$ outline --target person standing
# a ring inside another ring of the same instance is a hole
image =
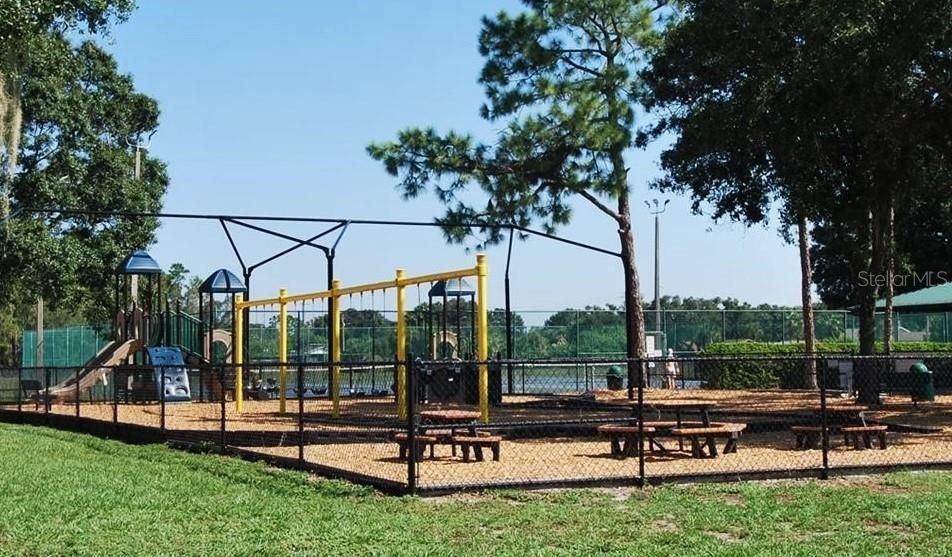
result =
[[[680,374],[680,365],[677,361],[672,348],[668,349],[663,378],[663,387],[666,389],[676,389],[677,387],[676,381]]]

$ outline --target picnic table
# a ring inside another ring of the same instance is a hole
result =
[[[677,425],[677,427],[681,427],[682,423],[682,413],[697,413],[704,427],[709,427],[711,423],[709,411],[718,406],[717,402],[697,399],[671,399],[669,400],[647,401],[643,404],[656,412],[659,420],[662,412],[674,412]],[[634,403],[635,410],[637,410],[637,403]]]
[[[827,426],[827,433],[843,433],[846,445],[853,445],[857,448],[870,447],[871,436],[876,436],[880,442],[880,448],[885,448],[886,444],[885,438],[886,426],[867,424],[864,413],[870,409],[866,406],[855,404],[833,404],[826,406]],[[795,425],[790,429],[796,434],[796,447],[800,449],[818,448],[823,431],[821,420],[824,409],[820,406],[811,407],[813,418],[809,425]],[[862,447],[859,443],[862,438]]]
[[[492,450],[493,459],[498,461],[501,441],[500,437],[487,434],[486,432],[477,432],[476,427],[482,415],[479,411],[450,409],[446,410],[426,410],[420,412],[422,429],[442,444],[451,444],[452,455],[456,457],[456,446],[460,445],[463,452],[463,460],[468,461],[471,447],[478,462],[483,460],[482,448],[486,447]],[[433,428],[441,426],[450,426],[448,431],[438,431]],[[464,430],[463,435],[457,434],[458,430]]]
[[[674,399],[645,401],[644,405],[657,414],[657,421],[645,420],[644,427],[649,431],[648,438],[649,448],[667,452],[667,448],[658,441],[656,437],[676,437],[678,441],[678,449],[684,451],[684,439],[690,439],[692,456],[698,457],[718,455],[713,446],[715,438],[726,436],[729,440],[724,453],[736,452],[737,438],[744,429],[743,424],[715,424],[711,422],[711,409],[718,407],[718,403],[710,400],[678,398]],[[663,412],[674,413],[674,421],[660,421]],[[685,422],[683,417],[695,413],[701,422]],[[632,413],[637,416],[638,402],[631,402]],[[701,445],[710,447],[706,456]]]

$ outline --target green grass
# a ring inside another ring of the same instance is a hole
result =
[[[132,446],[41,428],[0,425],[0,555],[342,555],[589,555],[599,553],[645,557],[657,555],[952,555],[952,473],[893,474],[857,482],[819,481],[661,487],[638,491],[500,492],[435,500],[381,496],[371,490],[212,455],[191,455],[156,446]]]

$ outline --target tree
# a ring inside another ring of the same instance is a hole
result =
[[[807,215],[820,227],[837,225],[859,304],[861,353],[873,352],[875,286],[860,283],[862,275],[881,275],[889,268],[892,215],[922,187],[942,175],[937,169],[948,168],[950,92],[949,81],[950,1],[874,2],[867,0],[804,4],[779,0],[765,2],[696,0],[685,3],[688,17],[675,27],[651,71],[653,91],[660,104],[673,103],[686,108],[660,126],[681,132],[673,155],[666,153],[664,163],[683,171],[676,181],[691,190],[697,201],[714,201],[715,206],[757,222],[771,200],[779,200],[794,224]],[[722,148],[710,144],[715,135],[721,135]]]
[[[113,22],[124,19],[134,7],[134,0],[28,0],[0,3],[0,164],[0,219],[6,218],[10,208],[10,196],[7,190],[9,178],[15,173],[23,118],[22,94],[20,81],[32,54],[44,47],[43,43],[50,35],[72,33],[104,33]]]
[[[895,245],[896,269],[895,289],[897,294],[937,285],[951,277],[947,264],[952,258],[952,203],[942,191],[936,189],[916,196],[901,207],[897,207]],[[836,223],[825,223],[814,228],[812,255],[816,262],[817,274],[815,278],[818,294],[825,304],[835,307],[851,307],[858,303],[857,294],[854,290],[854,283],[850,280],[851,272],[846,255],[847,247],[842,244],[841,226]]]
[[[12,209],[58,207],[98,210],[158,211],[168,182],[164,163],[146,156],[140,180],[132,177],[133,157],[127,142],[157,129],[159,110],[154,100],[136,91],[131,76],[121,74],[111,56],[92,41],[74,42],[75,21],[86,21],[89,30],[98,30],[116,14],[125,15],[127,2],[78,2],[54,3],[78,11],[59,13],[50,22],[20,34],[28,39],[18,54],[18,73],[10,74],[22,105],[23,125],[15,172],[9,181]],[[152,244],[157,220],[27,213],[8,220],[0,232],[0,297],[10,304],[1,311],[23,313],[38,295],[50,301],[50,307],[66,306],[82,309],[92,323],[111,322],[113,271],[121,259],[131,251]]]
[[[762,9],[741,1],[742,7],[719,8],[708,2],[688,2],[688,16],[671,29],[651,68],[645,73],[652,90],[649,106],[665,109],[668,113],[650,133],[655,136],[675,130],[679,139],[662,154],[662,164],[668,175],[658,183],[662,189],[691,192],[696,213],[709,204],[716,220],[725,217],[752,225],[766,222],[773,201],[781,205],[781,232],[786,241],[798,244],[801,264],[801,303],[806,355],[816,354],[812,296],[812,268],[810,259],[807,214],[815,183],[813,159],[801,159],[797,154],[812,147],[777,133],[786,115],[774,105],[783,105],[783,100],[771,96],[783,85],[783,53],[796,48],[795,39],[776,31],[770,9]],[[804,383],[807,388],[817,388],[815,361],[809,359],[804,368]],[[726,32],[736,37],[724,44]],[[788,232],[791,227],[797,230],[794,238]]]
[[[369,155],[382,162],[389,173],[400,178],[400,188],[405,198],[417,198],[430,188],[447,209],[439,219],[449,242],[462,242],[477,233],[485,245],[505,239],[505,231],[491,225],[508,224],[527,226],[537,222],[549,233],[571,221],[571,202],[580,198],[609,218],[619,237],[629,329],[627,352],[633,358],[644,354],[644,323],[640,282],[635,262],[626,153],[633,145],[633,128],[640,84],[637,75],[645,48],[657,43],[656,21],[663,16],[665,3],[622,0],[523,0],[529,11],[515,16],[502,12],[493,18],[485,17],[478,43],[486,61],[480,76],[487,100],[480,112],[487,121],[504,123],[495,145],[480,143],[468,135],[452,132],[442,135],[431,129],[407,129],[400,132],[396,142],[370,144]],[[485,196],[485,203],[471,203],[474,183]],[[477,230],[452,225],[463,222],[488,225]]]

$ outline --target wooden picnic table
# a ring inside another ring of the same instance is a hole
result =
[[[860,405],[849,405],[837,404],[835,405],[827,405],[826,409],[827,419],[829,424],[834,427],[855,424],[867,426],[864,413],[870,409],[866,406]],[[811,409],[819,421],[823,411],[821,406],[816,406]]]
[[[446,410],[425,410],[420,412],[421,425],[430,427],[443,425],[450,426],[449,435],[439,435],[440,442],[451,444],[451,454],[456,457],[456,444],[452,439],[456,434],[458,429],[464,429],[468,436],[477,437],[476,425],[481,417],[480,411],[475,411],[452,409]]]
[[[675,428],[682,428],[682,413],[695,413],[699,414],[702,426],[707,427],[711,427],[710,409],[718,406],[717,402],[698,399],[666,399],[668,400],[649,401],[645,401],[644,405],[657,413],[657,416],[660,421],[662,412],[673,412],[675,415]],[[633,409],[633,415],[637,415],[638,404],[635,400],[629,403]],[[656,440],[652,438],[651,443],[655,446],[662,450],[667,450]],[[679,438],[678,443],[680,451],[684,449],[683,443],[683,439]]]
[[[470,424],[479,420],[481,416],[480,412],[476,411],[460,410],[424,410],[419,413],[421,419],[424,423],[437,424]]]
[[[703,426],[707,427],[711,424],[709,410],[718,406],[718,402],[696,399],[669,399],[671,400],[645,401],[644,405],[657,413],[659,419],[662,412],[674,412],[678,427],[681,427],[682,417],[682,413],[698,413]],[[637,411],[638,402],[631,402],[634,411]]]

